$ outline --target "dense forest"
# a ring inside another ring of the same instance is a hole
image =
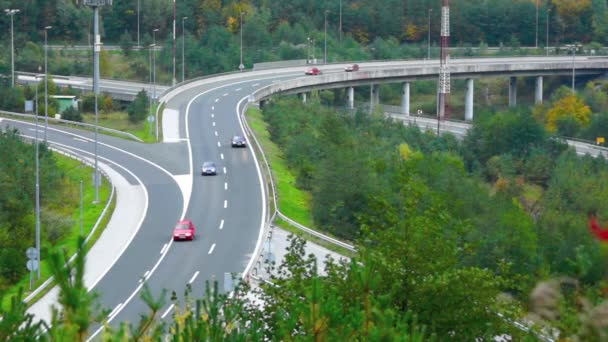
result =
[[[430,33],[433,56],[437,56],[440,25],[440,0],[347,1],[343,0],[313,1],[249,1],[190,0],[176,2],[176,17],[177,37],[182,37],[182,24],[185,32],[187,77],[236,70],[239,64],[240,26],[242,20],[244,66],[249,68],[256,62],[293,59],[322,58],[326,17],[327,29],[328,61],[409,58],[421,58],[427,56],[426,45]],[[452,0],[451,5],[451,45],[471,48],[492,46],[517,47],[524,46],[543,47],[548,37],[550,47],[577,42],[596,47],[608,43],[608,16],[606,0]],[[124,68],[116,71],[119,76],[147,80],[149,70],[147,53],[129,51],[136,45],[147,46],[152,43],[153,30],[158,29],[154,38],[163,48],[158,60],[160,82],[170,83],[167,73],[172,65],[172,41],[173,9],[172,2],[167,0],[137,1],[118,1],[102,10],[102,41],[107,45],[120,45],[129,57]],[[1,8],[20,8],[14,19],[17,70],[37,72],[43,58],[44,27],[49,26],[48,35],[50,44],[91,45],[92,13],[89,8],[69,0],[21,2],[3,0]],[[52,54],[51,73],[90,75],[90,52]],[[10,16],[1,16],[0,21],[0,38],[7,47],[10,37]],[[0,74],[7,74],[10,69],[9,48],[0,51]],[[102,76],[113,77],[111,70],[103,70],[103,65],[117,64],[110,55],[102,53]],[[177,51],[181,51],[182,41],[177,38]]]

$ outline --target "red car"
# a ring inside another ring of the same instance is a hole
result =
[[[346,66],[344,70],[347,72],[352,72],[360,70],[358,64],[350,64]]]
[[[320,75],[321,73],[321,71],[316,67],[309,67],[305,69],[305,74],[308,75]]]
[[[178,221],[173,230],[173,241],[182,240],[195,240],[195,228],[192,222],[188,219],[184,220]]]

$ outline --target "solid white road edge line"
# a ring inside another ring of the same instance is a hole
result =
[[[109,315],[108,317],[112,317],[113,318],[123,305],[123,303],[121,303],[117,305],[112,311]]]
[[[164,254],[165,253],[168,246],[168,244],[164,244],[163,248],[161,249],[160,254]]]
[[[174,304],[171,304],[167,310],[165,311],[161,317],[161,319],[163,319],[170,313],[174,306]]]

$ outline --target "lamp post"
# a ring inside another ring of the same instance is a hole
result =
[[[310,61],[311,57],[310,52],[311,38],[309,37],[307,37],[307,62],[305,63],[310,64]]]
[[[94,184],[95,194],[93,203],[95,204],[99,203],[99,189],[100,181],[98,163],[98,103],[100,75],[99,72],[99,55],[102,45],[99,32],[99,7],[108,5],[112,5],[112,0],[84,0],[84,4],[93,7],[94,29],[93,62],[93,81],[94,103],[95,116],[94,151]]]
[[[342,0],[340,0],[339,3],[339,40],[341,43],[342,39]]]
[[[153,47],[152,58],[153,68],[152,72],[153,82],[153,96],[152,103],[156,103],[156,79],[155,56],[156,54],[155,33],[159,31],[159,29],[154,29],[153,32]],[[158,142],[158,134],[159,136],[158,127],[158,119],[157,117],[154,124],[155,128],[155,137]],[[151,106],[150,109],[152,109]]]
[[[11,73],[12,77],[11,82],[11,86],[14,87],[15,83],[14,62],[14,37],[13,22],[13,18],[16,13],[20,12],[20,10],[18,9],[5,9],[5,13],[11,17]]]
[[[183,17],[182,20],[182,82],[186,81],[185,80],[185,30],[184,21],[188,19],[188,17]]]
[[[150,43],[149,48],[149,87],[148,91],[149,105],[149,114],[148,119],[153,116],[152,115],[152,86],[153,88],[152,82],[153,84],[152,77],[152,51],[156,45]],[[152,125],[153,124],[149,123],[149,135],[152,135]]]
[[[539,0],[535,0],[536,13],[535,16],[535,48],[538,48],[538,33],[539,15]]]
[[[325,10],[324,15],[324,62],[322,63],[327,64],[327,15],[329,12],[329,10]]]
[[[140,0],[137,0],[137,45],[138,47],[142,46],[140,44]]]
[[[243,71],[244,67],[243,60],[243,15],[245,14],[244,12],[240,12],[240,59],[239,70],[242,71]]]
[[[576,73],[575,64],[576,50],[582,45],[578,44],[569,44],[564,46],[569,49],[568,50],[572,52],[572,57],[573,55],[572,62],[572,80],[571,89],[573,96],[575,93],[575,81]]]
[[[173,59],[172,80],[172,86],[175,86],[176,82],[176,2],[177,1],[173,0],[173,38],[172,53]]]
[[[44,47],[45,81],[45,125],[44,140],[45,144],[47,141],[48,119],[48,67],[47,63],[48,47],[47,40],[48,34],[48,30],[52,28],[52,26],[46,26],[45,29],[45,43]]]
[[[37,260],[38,266],[37,273],[37,277],[40,278],[40,210],[40,197],[39,174],[39,155],[38,132],[38,83],[39,75],[36,75],[35,78],[36,85],[35,90],[35,243],[37,254]]]
[[[428,12],[428,25],[427,32],[428,30],[427,47],[427,59],[430,59],[430,54],[431,36],[431,19],[432,9],[429,9]]]
[[[546,20],[546,54],[548,57],[549,53],[549,28],[550,12],[550,8],[547,9]]]

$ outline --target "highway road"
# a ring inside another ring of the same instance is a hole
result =
[[[266,217],[266,201],[260,167],[253,154],[250,140],[248,149],[231,149],[230,139],[233,134],[244,134],[240,115],[250,94],[260,89],[282,81],[310,77],[304,76],[302,67],[233,74],[187,85],[172,95],[166,104],[167,108],[179,112],[179,138],[176,142],[145,145],[101,135],[100,156],[108,161],[125,167],[139,177],[149,193],[149,202],[145,219],[126,251],[94,288],[99,294],[102,306],[111,310],[110,324],[114,326],[123,321],[138,322],[140,314],[148,310],[138,295],[145,282],[156,296],[164,288],[182,295],[187,283],[192,285],[194,296],[202,296],[206,280],[219,280],[221,290],[225,273],[242,273],[250,268],[255,247],[261,242],[261,233]],[[92,152],[92,133],[66,129],[49,133],[49,142],[62,146]],[[183,217],[191,219],[197,227],[197,240],[190,242],[171,242],[171,230],[176,221]],[[435,65],[436,61],[382,62],[361,63],[362,69],[418,67],[422,64]],[[200,166],[204,160],[214,160],[218,167],[218,176],[200,177]],[[320,67],[324,74],[343,73],[343,64],[334,64]],[[495,59],[455,61],[453,63],[468,63],[473,66],[483,63],[497,63]],[[136,91],[142,85],[119,82],[124,91]],[[31,126],[4,119],[1,123],[14,125],[23,130],[30,130]],[[174,309],[169,301],[161,311],[166,318]],[[551,61],[571,60],[571,58],[547,58]],[[126,172],[124,177],[136,183],[133,176]],[[92,332],[99,334],[96,326]],[[539,63],[546,59],[536,58]],[[462,127],[452,128],[461,131]]]

